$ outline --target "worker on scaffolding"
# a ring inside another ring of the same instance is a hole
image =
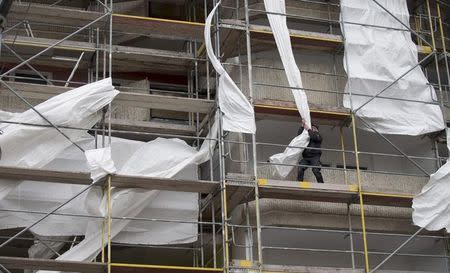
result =
[[[302,158],[299,163],[298,177],[298,181],[303,181],[304,177],[304,173],[308,167],[308,166],[312,166],[312,171],[318,183],[324,183],[323,178],[321,172],[321,164],[320,159],[322,152],[320,149],[321,148],[322,138],[319,132],[318,125],[312,124],[310,129],[308,131],[310,137],[310,141],[308,145],[304,150],[302,154]],[[306,125],[303,123],[299,130],[298,134],[300,135],[303,131]]]

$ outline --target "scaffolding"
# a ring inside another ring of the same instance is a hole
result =
[[[0,235],[0,270],[8,273],[14,270],[52,270],[76,272],[231,272],[236,271],[267,272],[307,270],[301,267],[286,268],[265,263],[264,259],[268,252],[331,253],[346,255],[350,260],[347,268],[369,273],[378,271],[392,256],[429,258],[447,261],[450,257],[446,248],[443,255],[401,252],[401,248],[416,238],[440,241],[447,246],[448,239],[445,233],[425,233],[412,227],[402,233],[371,230],[366,227],[368,205],[402,209],[410,207],[415,193],[381,190],[363,177],[404,177],[424,182],[431,170],[422,166],[425,161],[438,168],[447,157],[438,150],[442,143],[440,134],[433,135],[435,157],[408,155],[390,139],[372,128],[372,132],[396,152],[388,153],[365,151],[358,144],[360,132],[356,123],[369,124],[354,114],[360,109],[345,109],[339,98],[345,94],[340,85],[346,78],[338,61],[343,49],[343,38],[339,26],[339,1],[296,0],[291,2],[308,7],[317,6],[326,11],[325,16],[299,15],[287,8],[286,18],[296,27],[290,30],[293,46],[297,50],[326,52],[333,61],[329,72],[301,68],[302,74],[331,79],[332,88],[305,87],[308,96],[329,97],[333,105],[311,104],[311,117],[336,129],[337,148],[320,148],[325,153],[334,154],[343,162],[341,167],[323,166],[323,170],[338,174],[339,181],[323,184],[284,180],[269,175],[262,170],[273,164],[261,160],[257,151],[270,147],[281,150],[289,146],[257,140],[259,135],[236,136],[220,129],[215,150],[210,152],[212,159],[203,167],[206,171],[201,180],[172,179],[140,176],[112,175],[92,185],[88,173],[71,172],[15,167],[0,167],[0,178],[73,184],[85,187],[80,193],[49,211],[13,210],[0,207],[0,211],[39,215],[39,221],[22,229]],[[102,138],[97,147],[108,146],[113,136],[148,141],[156,137],[179,138],[197,147],[206,140],[215,114],[220,112],[214,96],[219,80],[206,55],[203,41],[204,19],[217,1],[184,0],[185,18],[171,19],[116,13],[116,6],[128,1],[96,0],[86,6],[67,7],[66,1],[44,1],[40,4],[22,0],[14,2],[7,28],[2,32],[1,53],[2,68],[0,95],[11,94],[22,102],[15,110],[34,109],[35,104],[78,86],[107,77],[129,75],[135,70],[186,78],[181,84],[151,87],[118,86],[121,92],[104,112],[102,120],[93,128],[60,128],[87,131]],[[283,73],[283,68],[275,65],[253,63],[258,52],[276,49],[270,28],[259,22],[267,14],[258,1],[223,0],[215,17],[213,34],[216,54],[229,71],[237,71],[234,79],[248,97],[259,120],[299,120],[298,112],[292,100],[278,100],[259,96],[259,89],[274,88],[290,92],[291,86],[255,80],[255,70]],[[100,255],[93,261],[76,262],[51,259],[34,259],[11,255],[3,251],[15,241],[24,244],[39,240],[57,256],[61,254],[48,245],[54,241],[73,246],[82,238],[58,239],[35,239],[26,232],[52,215],[99,219],[104,221],[102,232],[107,235]],[[410,31],[418,46],[420,64],[438,93],[438,102],[447,119],[450,85],[448,38],[449,24],[444,17],[450,9],[446,2],[438,0],[414,1]],[[199,221],[192,222],[170,219],[125,217],[113,217],[110,194],[114,187],[199,193]],[[326,228],[265,224],[261,210],[261,199],[289,200],[341,205],[345,211],[341,216],[346,222],[346,228]],[[111,225],[113,220],[120,221],[191,223],[198,225],[198,241],[183,245],[136,245],[112,242]],[[348,239],[348,249],[338,249],[266,245],[264,234],[275,231],[335,234]],[[59,209],[93,186],[102,188],[108,196],[107,216],[66,214]],[[148,120],[125,121],[114,117],[117,107],[159,110],[165,115],[186,121],[182,124]],[[415,172],[363,169],[360,159],[367,156],[400,159],[416,168]],[[173,253],[187,253],[191,260],[165,258],[159,261],[145,257],[133,257],[136,263],[113,253],[129,248],[139,255],[149,249],[157,249],[169,257]],[[370,249],[371,242],[381,237],[395,238],[392,252]],[[71,71],[67,80],[52,79],[43,72],[48,66]],[[155,43],[155,49],[130,45],[126,41],[145,37]],[[243,207],[245,224],[236,223],[233,213],[237,207]],[[243,250],[245,259],[233,259],[232,251]],[[173,41],[173,49],[163,49],[159,41]],[[48,120],[48,125],[19,123],[25,126],[59,127]],[[32,72],[25,75],[14,72],[25,66]],[[317,27],[320,31],[301,28],[309,24]],[[15,122],[0,120],[4,124]],[[384,98],[381,93],[374,97]]]

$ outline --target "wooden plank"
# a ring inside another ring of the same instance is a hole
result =
[[[259,179],[258,183],[260,186],[260,196],[264,198],[302,200],[314,201],[333,202],[340,202],[349,203],[357,197],[357,187],[353,185],[329,184],[325,184],[306,182],[284,181],[278,180]]]
[[[129,33],[137,33],[144,35],[161,38],[164,38],[172,40],[180,40],[203,41],[204,23],[193,22],[147,17],[126,15],[124,14],[114,14],[113,25],[114,30]]]
[[[25,18],[31,22],[43,22],[56,25],[77,26],[82,26],[87,24],[100,17],[103,13],[59,6],[52,6],[44,4],[32,3],[19,3],[18,1],[14,1],[9,14],[10,17],[22,20]],[[103,28],[105,23],[108,18],[94,25]]]
[[[121,14],[113,14],[113,29],[118,32],[123,32],[150,36],[175,40],[190,40],[203,41],[204,23],[193,22],[127,15]],[[47,5],[32,4],[28,13],[28,4],[20,4],[15,2],[11,10],[11,16],[18,18],[23,18],[25,14],[29,21],[43,22],[63,25],[82,26],[99,17],[104,13],[88,11],[77,9],[64,8],[55,6],[51,7]],[[290,30],[293,46],[297,46],[328,49],[335,50],[341,47],[343,43],[343,39],[341,35],[336,35],[324,33],[295,30]],[[251,24],[250,27],[252,38],[264,44],[266,42],[273,44],[273,35],[270,28],[271,27]],[[241,20],[223,20],[221,27],[228,29],[240,31],[245,30],[245,23]],[[430,54],[431,48],[423,46],[418,46],[419,52],[423,54]],[[240,35],[230,35],[230,40],[228,44],[236,46],[232,39],[237,39]],[[223,52],[228,52],[225,48]]]
[[[126,105],[137,107],[168,110],[183,112],[208,113],[214,104],[214,101],[210,100],[190,98],[170,96],[163,95],[143,94],[134,93],[126,92],[121,92],[114,101],[116,101],[121,104]]]
[[[127,92],[120,92],[113,101],[119,104],[137,107],[168,110],[184,112],[204,113],[208,113],[214,104],[214,101],[210,100],[190,98],[148,94],[143,94]],[[73,88],[58,86],[53,86],[14,82],[8,82],[8,85],[25,97],[28,98],[46,100],[54,96],[73,89]],[[11,93],[6,87],[2,86],[0,88],[0,92]]]
[[[114,175],[112,178],[112,185],[116,187],[135,188],[140,188],[150,190],[165,190],[170,191],[189,192],[208,193],[212,191],[219,186],[219,183],[214,181],[196,180],[176,179],[138,176],[120,175]]]
[[[335,51],[341,48],[344,40],[342,35],[332,34],[317,32],[289,29],[291,39],[293,47]],[[251,24],[249,27],[253,41],[253,45],[257,51],[273,49],[275,43],[272,31],[270,27],[261,25]],[[244,20],[224,19],[221,27],[239,31],[243,31],[246,29]],[[432,51],[430,47],[426,46],[417,46],[419,53],[424,54],[430,54]],[[228,41],[228,43],[233,45],[233,41]],[[259,43],[261,45],[254,45]]]
[[[209,193],[219,186],[219,182],[199,180],[175,179],[139,176],[133,175],[122,175],[118,174],[112,176],[112,186],[116,187],[133,188],[140,188],[150,190],[161,190],[187,192]],[[2,178],[20,180],[43,181],[48,182],[74,184],[87,185],[92,183],[89,173],[61,171],[11,167],[0,167],[0,177]]]
[[[254,108],[256,113],[260,115],[284,116],[288,116],[297,118],[300,117],[299,113],[295,104],[295,102],[286,101],[266,100],[256,100]],[[350,115],[349,109],[332,106],[327,107],[322,105],[320,106],[310,105],[311,117],[315,119],[323,120],[329,122],[342,122],[349,119]]]
[[[396,194],[369,192],[363,192],[363,200],[364,204],[377,205],[383,206],[406,207],[412,207],[412,201],[414,196],[410,195],[400,194]]]
[[[194,59],[194,55],[184,52],[164,50],[129,46],[114,45],[112,48],[113,56],[113,60],[118,60],[137,61],[151,63],[160,63],[178,65],[187,65]],[[13,44],[16,51],[23,51],[25,48],[42,50],[54,44],[59,41],[56,39],[43,38],[9,35],[5,35],[3,38],[4,43],[12,45]],[[70,51],[89,52],[96,52],[96,44],[87,42],[66,40],[62,42],[53,48]],[[100,50],[109,50],[109,48],[104,48],[104,46],[100,44]]]
[[[302,182],[277,180],[259,179],[258,183],[261,198],[301,200],[332,202],[341,202],[348,203],[357,201],[358,195],[358,187],[354,185]],[[116,187],[137,188],[141,188],[151,190],[162,190],[188,192],[210,193],[217,189],[221,184],[216,181],[161,178],[130,175],[114,175],[112,179],[112,185]],[[89,174],[80,172],[66,172],[60,171],[25,168],[9,167],[0,167],[0,178],[23,180],[42,181],[61,183],[89,185],[91,182]],[[413,195],[390,193],[380,193],[368,191],[363,191],[364,203],[371,205],[380,205],[391,206],[410,207]],[[229,198],[231,202],[230,211],[240,203],[244,202],[247,196],[251,200],[255,197],[250,193],[254,188],[249,185],[228,184],[227,188],[230,194]]]
[[[17,51],[18,49],[26,47],[37,48],[40,50],[45,49],[59,41],[55,39],[42,38],[10,35],[6,35],[2,38],[4,43],[10,45],[14,45],[14,50]],[[83,42],[67,40],[62,42],[58,45],[53,48],[58,49],[85,52],[94,52],[96,51],[94,43]]]
[[[102,273],[106,272],[106,264],[102,263],[92,262],[85,262],[63,261],[47,259],[21,258],[23,257],[12,257],[0,256],[0,264],[1,264],[8,269],[19,269],[42,270],[58,271],[71,272],[94,273]]]
[[[51,170],[34,169],[30,168],[7,167],[1,166],[0,169],[0,176],[1,178],[22,180],[41,181],[60,183],[75,184],[80,184],[87,185],[91,183],[90,175],[89,173],[75,172],[70,172]]]
[[[183,136],[195,136],[196,131],[194,126],[161,122],[145,121],[124,120],[120,119],[111,119],[111,126],[113,130],[118,130],[124,132],[112,132],[112,136],[124,137],[128,139],[140,140],[145,141],[149,141],[156,136],[151,134],[171,134]]]
[[[217,268],[188,267],[180,266],[169,266],[159,265],[129,264],[111,263],[111,271],[114,273],[159,273],[163,272],[172,273],[187,273],[191,272],[202,273],[212,273],[223,272],[223,269]]]
[[[275,180],[259,179],[258,183],[261,198],[283,199],[298,200],[306,200],[311,201],[355,203],[359,200],[358,187],[357,185],[333,184],[327,183],[323,184],[319,183],[289,181]],[[375,205],[399,207],[411,207],[412,203],[413,195],[394,193],[381,193],[372,191],[368,189],[362,192],[365,205]]]

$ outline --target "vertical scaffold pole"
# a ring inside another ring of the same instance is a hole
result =
[[[219,157],[220,173],[221,195],[222,231],[222,241],[223,263],[223,269],[224,273],[229,273],[229,252],[228,241],[229,243],[228,234],[228,226],[227,203],[226,178],[225,169],[224,146],[223,133],[222,120],[222,116],[220,116],[219,121]],[[222,115],[219,110],[217,114]]]
[[[436,74],[438,82],[438,86],[440,95],[440,104],[441,108],[443,107],[443,103],[444,101],[443,97],[443,93],[441,81],[439,65],[439,60],[436,45],[435,37],[433,29],[433,24],[429,0],[426,0],[427,13],[429,22],[431,38],[432,40],[432,47],[434,54],[435,64]]]
[[[107,273],[111,273],[111,234],[112,216],[112,212],[111,193],[111,175],[108,175],[107,180],[107,200],[108,206],[107,213],[108,211],[107,218],[107,227],[108,225],[107,232],[107,239],[108,245],[107,256],[108,254],[107,263]]]
[[[224,273],[229,273],[229,249],[228,242],[229,244],[228,233],[228,223],[227,202],[226,179],[224,147],[224,133],[222,124],[223,118],[219,106],[218,106],[216,115],[219,115],[219,131],[218,135],[219,139],[219,160],[220,178],[221,196],[222,236],[222,245],[223,269]],[[215,45],[216,55],[220,57],[220,33],[219,29],[220,17],[220,10],[219,8],[215,17]],[[216,90],[218,90],[219,84],[218,78],[218,74],[216,72]],[[218,2],[214,0],[213,3],[215,6]]]
[[[351,114],[352,122],[352,127],[354,147],[356,166],[357,178],[358,184],[358,188],[359,202],[361,218],[362,233],[363,239],[364,256],[365,272],[370,273],[370,266],[369,261],[368,246],[366,230],[365,219],[365,215],[363,199],[362,188],[362,184],[360,170],[359,156],[357,140],[356,129],[356,119],[354,113]]]
[[[444,57],[444,61],[446,69],[447,82],[449,89],[450,87],[450,69],[448,59],[446,43],[445,34],[443,25],[442,20],[441,10],[440,5],[438,0],[436,3],[436,5],[437,13],[438,17],[440,33],[442,45],[442,49]],[[448,101],[448,93],[447,95],[447,103]],[[448,91],[450,92],[450,88]]]
[[[254,180],[255,202],[256,228],[257,238],[258,265],[258,271],[262,272],[263,263],[262,242],[260,211],[259,196],[259,190],[257,168],[256,138],[256,134],[252,134],[252,148],[253,166]],[[251,56],[251,39],[249,27],[250,22],[249,17],[249,11],[248,0],[244,0],[245,10],[246,37],[247,61],[248,74],[248,78],[249,92],[250,102],[253,106],[254,103],[253,96],[252,61]]]
[[[102,243],[101,241],[102,246],[101,253],[101,262],[104,263],[105,263],[105,247],[107,242],[107,238],[105,241],[105,236],[107,233],[105,234],[105,230],[107,227],[107,218],[103,218],[102,223],[102,234],[101,232],[102,239]],[[109,186],[105,185],[103,187],[103,194],[107,193],[108,187]]]
[[[347,215],[348,219],[349,235],[350,246],[351,254],[352,269],[355,269],[355,256],[354,247],[353,232],[352,221],[351,217],[351,213],[350,208],[351,210],[350,204],[347,204]]]
[[[112,44],[113,35],[112,37],[113,19],[113,0],[110,0],[109,13],[109,38],[108,40],[109,44],[108,49],[109,53],[108,76],[112,78],[112,53],[113,49]],[[110,102],[108,105],[108,141],[109,145],[107,146],[111,146],[112,141],[111,132],[112,127],[111,126],[112,104]]]
[[[343,166],[344,172],[344,179],[346,186],[348,183],[348,177],[346,165],[346,159],[345,148],[344,135],[343,128],[341,125],[340,130],[340,137],[342,153]]]

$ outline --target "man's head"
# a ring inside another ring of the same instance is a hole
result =
[[[311,128],[314,132],[318,132],[319,127],[315,124],[311,124]]]

